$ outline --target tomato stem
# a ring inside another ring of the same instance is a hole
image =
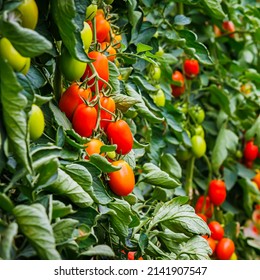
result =
[[[190,160],[187,163],[187,171],[186,178],[185,189],[186,195],[188,195],[191,200],[193,196],[193,184],[192,186],[193,181],[194,165],[195,161],[195,157],[193,155]]]

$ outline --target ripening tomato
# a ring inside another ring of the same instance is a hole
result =
[[[74,112],[77,107],[81,104],[84,103],[84,100],[89,100],[91,97],[91,90],[88,88],[86,89],[80,86],[80,84],[74,83],[72,85],[68,87],[64,93],[62,95],[59,102],[59,107],[61,111],[65,113],[67,117],[71,120]]]
[[[96,17],[95,15],[96,23],[96,32],[97,42],[100,43],[104,42],[106,38],[109,34],[110,29],[110,25],[108,21],[104,18],[104,14],[101,12],[97,12]],[[91,21],[88,21],[88,23],[90,26],[92,30],[93,33],[93,26]]]
[[[224,30],[228,32],[229,33],[233,33],[229,35],[229,37],[234,38],[234,35],[236,35],[232,32],[235,32],[235,26],[233,22],[231,21],[224,21],[222,24],[223,31]]]
[[[12,44],[7,38],[3,37],[0,40],[0,55],[2,58],[7,60],[7,61],[14,70],[17,71],[21,72],[26,68],[27,58],[28,57],[23,57],[13,46]]]
[[[221,240],[223,238],[224,234],[224,229],[219,222],[215,221],[211,221],[208,225],[209,228],[211,232],[211,238],[213,238],[215,240]]]
[[[43,134],[45,123],[44,119],[44,115],[40,107],[35,104],[33,104],[32,107],[28,123],[29,129],[30,139],[34,141],[41,137],[42,133]]]
[[[111,97],[106,97],[102,95],[100,98],[100,104],[104,109],[101,108],[100,113],[100,127],[105,130],[110,122],[111,122],[113,115],[108,112],[114,113],[116,108],[115,102],[113,98]]]
[[[35,0],[23,0],[22,4],[16,8],[20,11],[21,15],[21,25],[26,28],[33,29],[35,29],[36,26],[38,21],[38,8],[36,3]]]
[[[128,260],[135,260],[135,256],[136,252],[134,251],[129,251],[127,256],[128,258]],[[139,260],[143,260],[143,257],[141,256],[137,259]]]
[[[201,218],[207,223],[207,216],[205,214],[201,213],[195,213]]]
[[[216,37],[218,37],[222,35],[221,29],[216,25],[213,25],[213,30]]]
[[[110,122],[108,126],[107,127],[106,134],[107,132],[108,139],[111,144],[116,144],[117,146],[116,152],[120,154],[124,155],[130,152],[133,146],[133,136],[129,126],[124,120],[119,120],[114,122]]]
[[[63,47],[61,52],[60,61],[60,69],[66,80],[70,81],[74,81],[80,79],[84,73],[84,72],[86,68],[86,63],[73,58],[65,47]]]
[[[92,64],[96,71],[99,77],[108,82],[109,78],[109,66],[107,57],[103,54],[99,52],[95,51],[93,51],[88,53],[89,58],[95,60]],[[84,80],[89,77],[90,77],[94,74],[93,73],[89,65],[88,64],[83,75],[81,79]],[[87,83],[89,87],[90,87],[92,92],[95,92],[95,78],[91,78]],[[104,85],[105,88],[106,86],[102,80],[98,80],[98,84],[99,90],[100,91]]]
[[[113,161],[112,164],[114,166],[120,167],[122,168],[118,170],[110,173],[108,173],[109,179],[109,185],[111,190],[117,195],[122,196],[126,196],[130,194],[133,190],[135,185],[135,178],[133,170],[127,162],[123,160]]]
[[[258,154],[258,146],[256,146],[252,140],[247,142],[246,143],[244,149],[244,158],[248,161],[253,161],[257,158]]]
[[[93,131],[95,128],[97,120],[97,112],[95,108],[87,105],[84,103],[78,106],[74,112],[72,120],[72,125],[74,129],[77,133],[83,137],[89,137],[92,135]]]
[[[213,255],[215,251],[216,247],[216,242],[213,238],[209,237],[207,239],[209,247],[211,248],[212,252],[211,256],[212,255]]]
[[[197,60],[195,59],[186,59],[183,66],[185,75],[187,78],[192,79],[194,78],[199,74],[200,70],[199,64]]]
[[[235,251],[235,247],[234,243],[231,239],[227,238],[223,238],[217,243],[216,250],[216,255],[219,260],[229,260],[234,252]]]
[[[115,60],[116,56],[116,52],[115,48],[114,48],[107,42],[102,42],[101,45],[101,50],[105,51],[105,52],[109,54],[107,55],[106,55],[109,61],[110,60],[112,63]]]
[[[206,143],[203,137],[199,135],[194,135],[193,137],[192,135],[191,141],[192,147],[192,151],[195,157],[199,158],[203,156],[205,154],[206,150]]]
[[[86,148],[85,151],[87,152],[87,156],[86,154],[85,159],[89,159],[90,156],[94,154],[100,154],[100,151],[101,148],[104,144],[101,140],[97,139],[92,139],[86,144]],[[100,155],[104,156],[104,153],[103,153]]]
[[[172,95],[175,97],[179,97],[181,95],[185,92],[185,86],[184,77],[182,73],[179,71],[177,70],[173,72],[172,76],[172,80],[180,83],[180,85],[176,85],[172,84],[171,87],[172,91]]]
[[[255,182],[259,190],[260,190],[260,171],[258,171],[255,176],[254,176],[252,180]]]
[[[81,32],[81,37],[83,44],[84,49],[87,54],[89,49],[89,48],[91,44],[93,38],[93,34],[90,26],[87,22],[84,22],[84,24],[83,28]]]
[[[209,197],[208,196],[204,197],[203,195],[199,197],[195,205],[195,211],[198,215],[198,213],[202,213],[206,215],[207,218],[211,218],[213,214],[213,204],[211,202]]]
[[[225,201],[226,197],[226,186],[224,181],[219,179],[214,179],[210,181],[209,185],[208,194],[211,201],[215,206],[219,206],[220,205]]]

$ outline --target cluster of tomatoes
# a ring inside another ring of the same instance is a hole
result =
[[[67,73],[68,64],[64,69],[61,62],[61,70],[64,76],[67,80],[72,82],[62,95],[59,101],[59,108],[67,117],[71,121],[73,129],[81,136],[88,138],[86,145],[84,159],[88,161],[93,154],[99,154],[106,157],[110,161],[112,165],[120,169],[108,174],[110,188],[116,195],[125,196],[133,191],[135,184],[135,178],[133,170],[127,162],[121,158],[132,150],[133,146],[133,135],[127,122],[116,115],[116,105],[114,100],[110,93],[112,88],[109,84],[109,64],[108,60],[113,61],[116,53],[114,46],[120,46],[119,37],[115,38],[109,23],[105,18],[103,10],[97,10],[95,5],[91,4],[87,9],[87,21],[84,22],[84,26],[83,33],[87,29],[91,39],[86,42],[83,38],[83,43],[85,50],[92,62],[85,64],[82,73]],[[115,145],[115,151],[104,152],[102,147],[108,145]],[[66,49],[62,49],[61,60],[64,59],[64,52],[69,59],[74,60],[68,53]],[[95,49],[89,52],[87,51],[94,45]],[[93,42],[93,38],[97,38],[97,42]],[[111,55],[106,57],[106,52]]]
[[[235,33],[235,26],[233,22],[228,20],[224,21],[223,21],[221,25],[221,28],[216,25],[213,25],[213,29],[216,37],[223,36],[221,35],[228,34],[229,38],[234,38],[235,36],[234,31]]]
[[[214,179],[209,182],[208,192],[206,196],[200,196],[197,201],[195,205],[195,212],[207,223],[209,228],[211,232],[211,236],[204,236],[207,240],[209,245],[212,250],[212,256],[214,256],[218,259],[223,260],[227,260],[231,259],[236,258],[234,241],[229,238],[225,237],[224,227],[217,221],[213,218],[214,216],[214,207],[217,207],[223,204],[226,199],[226,186],[224,181],[220,179]]]

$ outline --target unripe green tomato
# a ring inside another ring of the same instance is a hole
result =
[[[202,137],[198,135],[194,135],[191,139],[192,149],[192,151],[195,157],[199,158],[203,156],[205,154],[206,150],[206,143],[203,137]]]
[[[25,67],[27,62],[27,58],[22,56],[17,50],[16,50],[8,39],[3,37],[3,38],[0,39],[0,55],[2,58],[7,60],[7,61],[14,70],[17,71],[21,72]]]
[[[34,30],[37,24],[38,20],[38,8],[36,3],[35,0],[24,0],[20,6],[19,5],[18,9],[21,13],[21,18],[22,22],[21,25],[26,28],[32,29]]]
[[[195,106],[191,108],[190,107],[189,113],[195,123],[200,124],[204,121],[205,117],[205,113],[203,109],[199,106]]]
[[[194,131],[195,135],[198,135],[202,137],[203,139],[205,137],[205,133],[203,127],[200,125],[198,125],[194,127]]]
[[[41,137],[41,136],[43,133],[45,124],[44,120],[44,116],[42,111],[40,107],[33,103],[31,112],[28,123],[29,129],[30,139],[34,141]]]
[[[107,155],[110,159],[114,159],[116,156],[116,152],[114,151],[110,151],[112,152],[108,152],[106,153]]]
[[[156,55],[160,57],[162,57],[164,55],[164,51],[162,47],[160,46],[158,50],[155,54]]]
[[[238,150],[236,152],[236,156],[239,160],[240,159],[244,156],[243,155],[242,151]]]
[[[91,44],[93,38],[93,34],[90,26],[87,22],[84,22],[84,26],[81,32],[81,36],[83,44],[84,50],[85,50],[87,54],[89,49],[89,48]]]
[[[159,89],[156,94],[152,97],[155,104],[160,107],[164,107],[165,105],[165,95],[162,89]]]
[[[190,158],[192,154],[190,150],[184,148],[180,148],[177,152],[177,158],[180,160],[185,161],[189,159],[190,159]]]
[[[105,3],[107,4],[111,4],[115,1],[113,0],[105,0]]]
[[[86,10],[86,16],[85,20],[88,21],[92,20],[95,16],[97,12],[97,6],[96,4],[92,4],[88,6]]]
[[[60,69],[66,80],[71,81],[79,80],[83,75],[86,69],[86,63],[75,59],[71,56],[66,48],[63,48],[60,58]]]
[[[32,59],[28,57],[26,60],[26,63],[24,67],[21,72],[22,74],[26,75],[28,72],[30,68],[31,60]]]
[[[148,74],[150,78],[151,79],[156,81],[160,80],[161,74],[161,70],[159,66],[151,64],[149,67],[149,74]]]

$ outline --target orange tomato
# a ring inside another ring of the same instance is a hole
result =
[[[110,45],[109,44],[108,42],[102,42],[101,45],[101,49],[109,54],[107,55],[108,61],[109,59],[112,63],[115,60],[116,56],[116,49]]]
[[[86,144],[86,148],[85,151],[87,152],[87,156],[86,154],[85,159],[89,159],[89,155],[90,156],[94,154],[100,154],[100,151],[101,148],[104,144],[101,140],[97,139],[92,139]],[[100,155],[104,156],[104,153],[103,153]]]

